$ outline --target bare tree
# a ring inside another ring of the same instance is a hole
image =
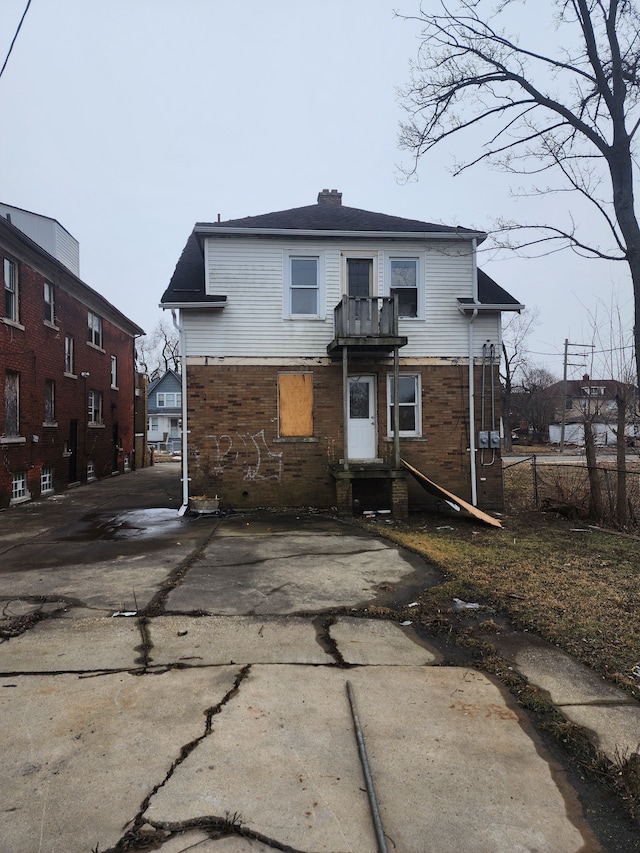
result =
[[[634,295],[636,376],[640,374],[640,227],[634,207],[635,140],[640,123],[640,13],[636,0],[550,0],[528,4],[538,18],[546,12],[559,35],[559,49],[550,51],[548,32],[544,49],[527,48],[498,27],[515,8],[523,16],[526,4],[511,0],[438,0],[438,11],[422,12],[416,19],[423,27],[423,39],[417,60],[413,63],[411,83],[401,95],[409,118],[402,126],[401,145],[414,154],[413,172],[422,156],[454,135],[482,126],[488,136],[466,161],[456,165],[456,173],[485,161],[509,173],[534,176],[533,180],[560,178],[554,187],[535,185],[533,192],[570,192],[592,204],[604,223],[606,237],[597,242],[580,233],[570,213],[564,226],[545,223],[503,224],[514,249],[558,240],[583,256],[625,261],[630,269]]]
[[[500,371],[503,420],[504,430],[504,449],[509,452],[512,448],[511,432],[513,428],[511,406],[512,391],[519,375],[529,366],[529,354],[526,348],[526,340],[535,327],[540,324],[538,318],[539,313],[538,309],[530,310],[525,309],[522,313],[513,314],[503,329],[502,342],[502,356]]]
[[[136,344],[136,357],[138,368],[141,372],[146,373],[151,381],[162,375],[169,369],[180,372],[179,336],[176,330],[166,321],[161,319],[157,323],[150,335],[146,335],[139,338]]]
[[[555,413],[556,403],[555,399],[549,395],[548,390],[551,386],[557,383],[556,377],[544,367],[527,365],[522,371],[522,379],[520,383],[520,404],[523,415],[534,434],[540,439],[548,437],[549,425],[553,419]]]
[[[615,402],[616,411],[615,422],[616,444],[616,497],[615,522],[622,528],[627,527],[630,520],[629,505],[627,495],[627,471],[626,452],[627,422],[634,423],[638,404],[638,390],[634,382],[635,378],[632,359],[633,345],[619,305],[613,303],[608,307],[601,303],[590,314],[593,336],[594,349],[602,377],[610,378],[616,381]],[[588,452],[587,441],[588,436],[593,442],[592,414],[598,412],[597,407],[585,414],[585,445]],[[602,510],[602,500],[600,499],[600,510]],[[598,509],[597,496],[595,510]],[[587,461],[589,464],[589,455],[587,451]],[[592,482],[592,494],[594,490]]]

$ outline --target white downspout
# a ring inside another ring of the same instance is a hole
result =
[[[184,330],[182,324],[177,320],[175,308],[171,310],[174,328],[175,327],[179,334],[179,348],[181,359],[182,417],[182,432],[181,439],[182,461],[182,504],[178,512],[179,516],[183,516],[186,512],[189,506],[189,487],[188,464],[187,396],[186,358]]]
[[[475,413],[474,354],[474,322],[478,314],[478,308],[474,308],[469,320],[468,334],[469,358],[469,393],[470,455],[471,489],[471,502],[473,506],[477,506],[477,483],[476,460]],[[472,252],[473,299],[474,304],[478,305],[477,256],[476,258],[477,240],[473,237],[472,244]]]

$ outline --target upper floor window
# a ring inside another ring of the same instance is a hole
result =
[[[19,436],[19,375],[17,372],[8,370],[5,374],[5,400],[4,423],[4,435],[11,437]]]
[[[422,435],[421,420],[421,387],[419,374],[399,374],[399,436],[418,436]],[[388,420],[388,427],[387,431],[389,436],[393,436],[395,423],[394,416],[394,377],[391,373],[387,378]]]
[[[402,318],[414,318],[419,316],[418,281],[418,260],[414,258],[390,258],[389,274],[390,278],[389,283],[391,296],[398,295],[398,315]]]
[[[5,318],[18,324],[19,320],[18,277],[17,276],[17,266],[15,262],[8,258],[4,258],[3,268],[4,280],[5,304]]]
[[[317,255],[292,254],[287,256],[286,263],[286,277],[285,310],[286,316],[316,318],[322,316],[322,258]]]
[[[116,390],[118,386],[117,383],[117,359],[115,355],[111,355],[111,387]]]
[[[51,379],[45,379],[44,400],[44,424],[55,424],[55,382]]]
[[[157,392],[156,398],[158,408],[173,408],[181,406],[181,392]]]
[[[88,312],[88,327],[87,338],[88,342],[99,348],[102,348],[103,335],[102,332],[102,318],[92,312]]]
[[[44,283],[44,320],[53,324],[55,323],[55,302],[54,285],[46,281]]]
[[[102,400],[102,393],[96,390],[89,390],[88,395],[88,420],[89,424],[98,425],[103,425]]]
[[[74,373],[74,338],[70,335],[65,335],[65,365],[64,372],[73,375]]]

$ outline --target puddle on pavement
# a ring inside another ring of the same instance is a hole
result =
[[[176,509],[166,508],[152,508],[104,514],[98,513],[89,514],[65,529],[60,539],[66,541],[110,541],[156,537],[160,534],[169,535],[181,529],[188,522],[179,516]]]

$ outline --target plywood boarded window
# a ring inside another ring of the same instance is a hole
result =
[[[19,373],[12,371],[6,371],[5,376],[5,411],[4,434],[7,436],[18,436],[19,432]]]
[[[279,437],[311,437],[313,433],[313,376],[309,373],[283,373],[278,375],[279,428]]]

